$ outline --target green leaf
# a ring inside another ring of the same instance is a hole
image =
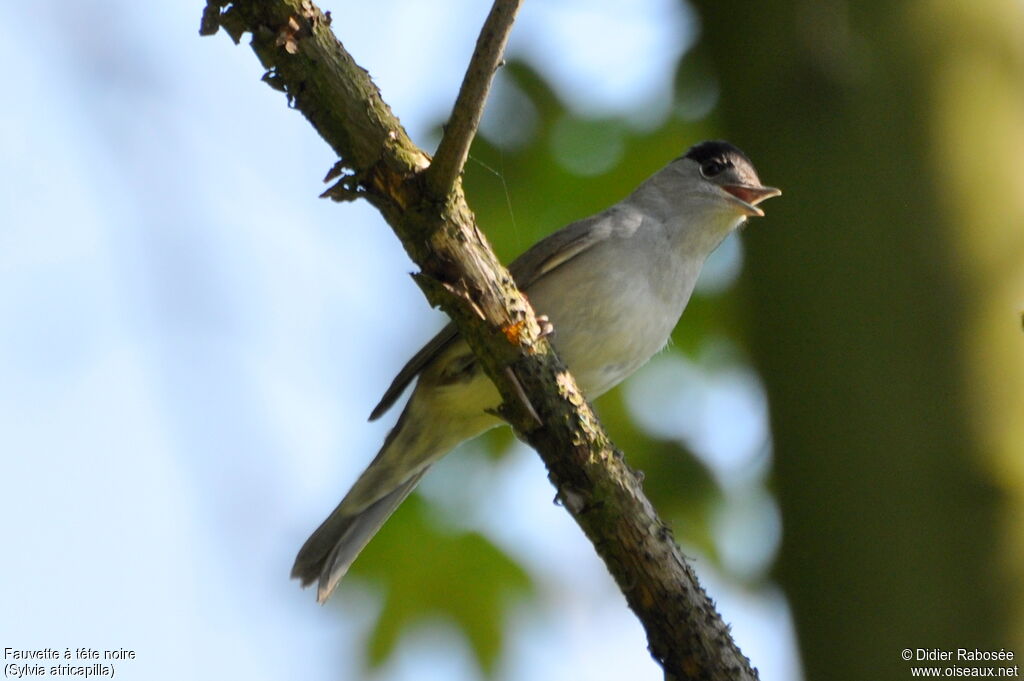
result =
[[[403,632],[427,620],[440,617],[452,621],[467,638],[484,672],[492,673],[504,642],[506,609],[509,604],[533,592],[530,576],[513,560],[480,533],[453,530],[442,526],[430,513],[426,503],[418,495],[412,495],[399,509],[353,565],[352,574],[373,579],[384,590],[384,605],[369,641],[368,660],[371,666],[379,666],[392,654]]]

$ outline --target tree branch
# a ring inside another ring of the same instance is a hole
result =
[[[366,199],[382,213],[422,272],[415,277],[430,302],[449,313],[503,398],[501,415],[541,454],[561,502],[588,536],[646,630],[652,656],[664,667],[666,679],[694,681],[750,681],[758,677],[738,648],[670,534],[643,493],[639,479],[611,444],[574,380],[541,335],[534,313],[479,231],[457,179],[477,123],[490,80],[506,39],[519,0],[497,0],[488,21],[492,33],[482,36],[438,155],[436,177],[431,183],[428,156],[415,146],[381,98],[378,89],[329,30],[330,19],[308,0],[208,0],[200,32],[209,35],[222,26],[236,42],[248,31],[252,47],[267,71],[263,80],[280,89],[342,158],[327,176],[340,179],[326,194],[337,200]]]
[[[426,172],[427,187],[436,197],[443,197],[450,191],[462,170],[482,115],[494,74],[501,64],[505,46],[522,0],[496,0],[483,26],[450,118],[430,167]]]

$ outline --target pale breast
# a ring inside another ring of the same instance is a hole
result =
[[[620,251],[614,263],[607,262],[600,252],[584,257],[532,286],[528,294],[538,314],[547,314],[555,329],[553,343],[589,398],[595,398],[624,380],[664,347],[691,293],[696,274],[685,271],[685,266],[664,253],[641,260],[635,252],[622,255]],[[595,271],[609,274],[594,276]]]

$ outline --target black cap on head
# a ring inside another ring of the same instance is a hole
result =
[[[684,157],[692,160],[701,165],[711,161],[718,161],[728,165],[733,165],[727,162],[734,161],[738,158],[752,166],[752,162],[740,149],[728,142],[721,140],[710,140],[695,145],[686,152]]]
[[[731,184],[740,184],[754,186],[760,186],[760,181],[750,159],[739,149],[728,142],[720,140],[712,140],[700,143],[690,148],[682,158],[692,161],[699,166],[701,176],[705,179],[720,185]]]

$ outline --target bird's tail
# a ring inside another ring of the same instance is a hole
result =
[[[411,492],[429,467],[431,460],[429,456],[424,457],[417,426],[409,416],[412,404],[408,404],[387,437],[381,450],[336,508],[312,534],[300,549],[292,569],[291,576],[300,580],[303,588],[318,580],[317,600],[321,603],[325,602],[358,555],[391,515]]]
[[[496,417],[483,411],[479,400],[466,398],[462,384],[453,399],[445,390],[425,391],[418,386],[378,454],[332,513],[309,538],[300,550],[293,566],[292,577],[301,580],[304,587],[318,580],[318,601],[324,603],[361,551],[405,498],[411,493],[431,464],[460,443],[500,423]],[[494,392],[493,386],[481,378],[484,389]],[[488,402],[492,396],[485,391],[483,399]]]
[[[296,557],[291,576],[300,580],[304,587],[318,580],[317,600],[321,603],[326,601],[358,555],[396,509],[412,491],[439,453],[443,454],[452,444],[431,437],[429,430],[422,427],[422,415],[410,415],[419,408],[415,400],[411,400],[386,438],[381,450],[336,508],[305,542]]]
[[[321,604],[326,601],[358,555],[400,504],[412,491],[428,468],[424,468],[396,488],[362,510],[352,513],[345,511],[347,496],[332,513],[308,539],[300,550],[293,566],[292,577],[299,579],[304,587],[318,580],[317,599]]]

